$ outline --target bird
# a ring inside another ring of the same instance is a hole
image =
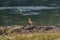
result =
[[[31,26],[33,23],[30,17],[28,20],[28,22]]]

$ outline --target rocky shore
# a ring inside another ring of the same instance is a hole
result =
[[[18,25],[19,26],[15,25],[11,25],[13,26],[5,26],[7,27],[3,26],[0,26],[0,35],[6,35],[14,33],[21,33],[19,34],[24,33],[39,33],[46,32],[44,33],[48,32],[47,33],[51,32],[55,32],[60,31],[60,28],[56,26],[41,26],[31,25],[27,25],[23,26],[22,24],[22,26]]]

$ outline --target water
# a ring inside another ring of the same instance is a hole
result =
[[[53,7],[41,6],[19,6],[21,7],[17,6],[15,7],[0,7],[0,10],[7,9],[14,9],[25,10],[37,10],[48,9],[55,9],[60,8],[60,7]]]
[[[32,22],[33,20],[34,25],[55,25],[60,24],[60,16],[58,14],[60,13],[59,9],[60,11],[60,7],[53,7],[39,6],[27,6],[23,7],[25,6],[17,7],[18,6],[14,7],[0,7],[0,25],[25,25],[30,24],[28,22],[28,18],[31,18]],[[5,10],[8,9],[9,9],[9,10]],[[10,10],[10,9],[11,9],[12,10]],[[15,11],[15,9],[16,9],[16,10]]]

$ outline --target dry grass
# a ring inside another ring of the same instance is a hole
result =
[[[15,35],[17,34],[5,36],[0,36],[0,40],[60,40],[60,32],[57,33],[48,33],[50,34],[44,33],[39,33],[27,34],[19,34]]]

